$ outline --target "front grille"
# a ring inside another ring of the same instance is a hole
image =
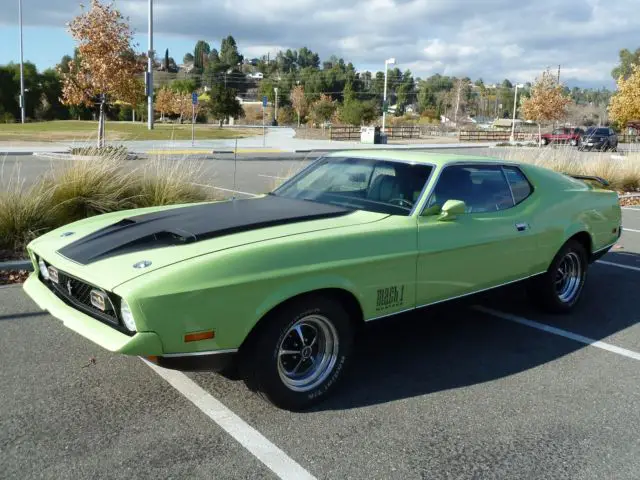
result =
[[[70,275],[54,267],[58,272],[58,282],[48,281],[39,274],[41,281],[53,292],[68,305],[75,308],[92,317],[121,331],[130,335],[130,332],[123,326],[118,317],[119,302],[117,297],[110,295],[102,289]],[[96,290],[105,294],[107,298],[106,304],[107,308],[104,312],[92,305],[90,295],[92,290]],[[47,268],[51,266],[48,262],[44,261]]]

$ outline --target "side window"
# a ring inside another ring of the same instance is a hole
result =
[[[441,208],[447,200],[460,200],[465,202],[467,208],[465,213],[477,213],[503,210],[514,206],[512,195],[502,170],[499,166],[465,166],[448,166],[442,173],[427,206],[429,208],[436,206]]]
[[[551,133],[554,135],[562,135],[564,132],[565,131],[561,128],[557,129],[556,129]]]
[[[520,169],[513,167],[504,167],[505,173],[510,185],[516,205],[520,203],[531,195],[532,191],[532,187]]]

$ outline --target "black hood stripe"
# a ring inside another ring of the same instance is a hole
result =
[[[342,216],[354,211],[346,208],[309,201],[290,199],[271,195],[264,198],[235,200],[208,204],[200,204],[129,217],[86,236],[60,249],[58,253],[73,261],[84,265],[122,254],[174,245],[186,244],[241,232],[280,225]]]

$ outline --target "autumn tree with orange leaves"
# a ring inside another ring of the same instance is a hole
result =
[[[560,120],[566,117],[567,113],[567,108],[571,102],[570,98],[564,94],[563,88],[551,72],[548,70],[542,73],[542,77],[538,78],[531,91],[531,96],[522,102],[522,112],[525,119],[537,121],[539,130],[539,142],[541,138],[541,123]]]
[[[68,105],[81,105],[99,108],[98,137],[98,147],[104,146],[105,105],[109,102],[119,100],[134,102],[139,98],[139,81],[136,77],[144,71],[144,64],[134,51],[132,45],[133,32],[125,18],[110,4],[103,4],[98,0],[92,0],[89,10],[74,18],[68,25],[68,29],[72,36],[78,43],[78,59],[70,61],[68,74],[61,72],[62,82],[62,102]]]
[[[162,120],[164,120],[164,115],[168,113],[170,114],[173,113],[174,98],[175,94],[172,90],[165,86],[158,91],[156,99],[156,109],[160,112]]]
[[[629,121],[640,119],[640,66],[632,65],[630,74],[627,79],[623,76],[619,77],[617,83],[618,90],[611,99],[609,107],[609,112],[611,119],[617,123],[619,127],[625,127]]]

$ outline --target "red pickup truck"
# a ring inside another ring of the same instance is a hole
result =
[[[541,144],[546,145],[552,143],[569,143],[573,146],[577,146],[580,144],[581,138],[584,133],[584,130],[580,128],[574,128],[563,127],[554,129],[551,133],[546,133],[541,135]]]

